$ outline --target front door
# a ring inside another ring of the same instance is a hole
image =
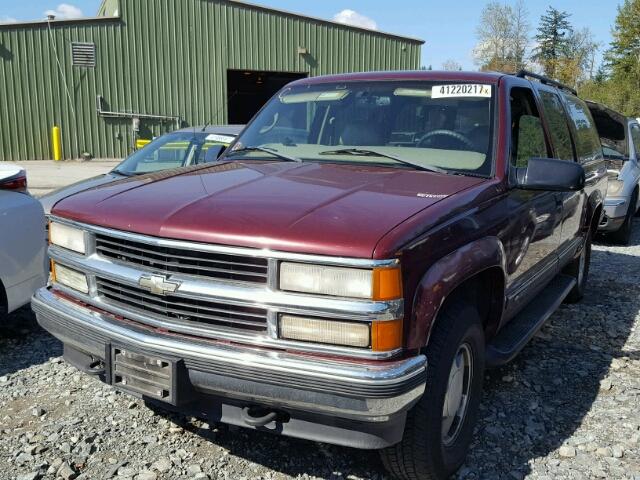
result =
[[[557,272],[557,250],[560,244],[562,211],[562,199],[558,193],[547,191],[527,191],[513,188],[509,194],[508,204],[511,218],[507,248],[508,264],[508,294],[507,317],[518,312]],[[511,169],[526,167],[530,158],[539,157],[546,158],[550,156],[544,130],[532,90],[528,88],[514,87],[511,91],[510,99],[511,117]]]

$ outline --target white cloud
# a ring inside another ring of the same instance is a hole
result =
[[[2,15],[4,16],[0,16],[0,23],[16,23],[17,21],[18,20],[12,17],[6,16]]]
[[[84,16],[82,11],[77,7],[73,5],[65,3],[60,3],[55,10],[48,10],[44,12],[44,16],[54,15],[56,19],[70,19],[79,18]]]
[[[372,19],[353,10],[349,9],[345,9],[333,16],[333,20],[339,23],[345,24],[368,29],[373,30],[377,30],[377,23]]]

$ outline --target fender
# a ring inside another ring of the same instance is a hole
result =
[[[595,226],[599,225],[602,219],[604,212],[603,207],[600,211],[600,216],[602,218],[595,219],[594,218],[595,213],[597,212],[599,207],[603,206],[604,198],[600,190],[595,190],[588,196],[586,204],[586,214],[584,220],[583,231],[586,233],[594,224],[594,220],[596,221]]]
[[[506,256],[504,247],[498,237],[485,237],[463,246],[437,261],[426,271],[415,292],[412,313],[412,331],[409,336],[412,347],[420,348],[426,345],[430,336],[433,325],[441,306],[449,295],[466,280],[492,267],[499,267],[502,273],[504,283],[506,267]],[[504,293],[500,299],[500,305],[496,305],[498,313],[502,313],[504,298]]]

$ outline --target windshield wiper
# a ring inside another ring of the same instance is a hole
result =
[[[437,173],[446,174],[450,173],[445,170],[434,166],[426,166],[406,160],[397,156],[380,152],[374,150],[355,148],[344,148],[346,149],[329,150],[321,152],[318,155],[348,155],[359,156],[376,157],[387,158],[403,164],[411,166],[417,169]]]
[[[239,153],[249,152],[253,152],[257,151],[270,154],[284,160],[289,161],[301,163],[302,161],[301,159],[283,154],[279,152],[275,149],[268,147],[253,146],[251,147],[245,147],[225,153],[224,157],[229,157],[235,155]]]

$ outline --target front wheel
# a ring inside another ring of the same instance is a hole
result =
[[[461,301],[450,304],[439,316],[426,351],[428,364],[426,390],[420,401],[408,414],[403,438],[400,443],[381,451],[382,460],[386,468],[397,478],[403,480],[428,480],[445,479],[457,471],[464,462],[472,437],[482,393],[485,357],[484,335],[480,318],[475,307]]]

